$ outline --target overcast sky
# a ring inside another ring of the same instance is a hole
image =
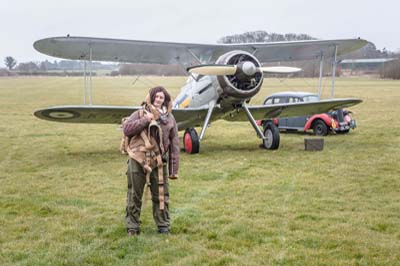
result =
[[[2,33],[0,39],[0,67],[4,67],[4,57],[13,56],[18,62],[39,61],[46,59],[54,60],[35,51],[32,45],[34,41],[42,38],[68,35],[94,37],[200,43],[214,43],[223,36],[258,30],[279,33],[305,33],[320,39],[331,39],[360,37],[374,43],[379,50],[385,48],[392,51],[400,51],[400,39],[399,18],[400,2],[396,0],[336,0],[332,1],[314,0],[303,1],[287,0],[229,0],[203,0],[199,1],[175,0],[156,1],[146,0],[114,0],[110,1],[96,0],[70,0],[66,1],[46,0],[1,0],[0,11],[0,22]]]

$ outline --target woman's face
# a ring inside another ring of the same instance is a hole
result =
[[[165,98],[165,96],[163,92],[157,92],[155,96],[155,99],[153,105],[157,108],[161,108],[164,102]]]

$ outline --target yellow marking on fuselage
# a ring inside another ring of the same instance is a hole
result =
[[[190,98],[188,96],[180,105],[179,103],[179,108],[185,108],[189,106],[190,102]]]

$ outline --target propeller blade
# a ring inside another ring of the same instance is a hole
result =
[[[296,73],[302,71],[302,69],[301,68],[291,67],[280,66],[276,66],[274,67],[262,67],[258,68],[263,72],[265,73],[278,74],[287,74]]]
[[[187,71],[201,75],[214,75],[218,76],[227,75],[232,75],[236,73],[237,67],[233,65],[200,65],[196,66],[187,68]]]

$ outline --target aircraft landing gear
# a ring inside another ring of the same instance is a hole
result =
[[[247,104],[243,103],[242,107],[245,111],[249,121],[255,130],[257,134],[261,139],[262,137],[262,142],[261,147],[265,148],[266,149],[272,149],[270,150],[278,149],[280,140],[280,135],[278,127],[271,121],[266,121],[263,126],[264,126],[264,132],[261,131],[256,122],[250,111],[246,105]]]
[[[193,128],[187,128],[185,131],[183,138],[184,150],[189,154],[195,154],[199,153],[200,143],[204,136],[206,128],[208,127],[210,119],[216,103],[215,101],[210,101],[209,106],[202,129],[200,133],[200,136],[198,136],[196,130]]]
[[[195,154],[199,153],[200,143],[199,138],[195,129],[193,128],[187,128],[183,136],[183,143],[185,152],[189,154]]]
[[[264,136],[262,146],[263,148],[273,150],[278,149],[280,142],[280,133],[278,127],[271,121],[266,121],[263,126],[264,128]]]

